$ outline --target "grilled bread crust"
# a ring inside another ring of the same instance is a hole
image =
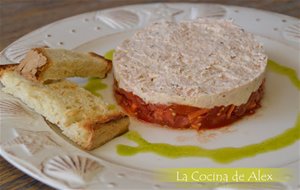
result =
[[[80,87],[75,83],[65,80],[61,80],[45,84],[35,81],[29,80],[22,76],[15,69],[19,66],[15,64],[10,65],[0,65],[0,81],[4,86],[1,90],[14,96],[20,99],[31,108],[40,114],[44,116],[47,120],[56,125],[61,129],[63,134],[69,138],[85,150],[91,150],[98,147],[117,136],[128,131],[129,119],[127,116],[117,109],[113,109],[106,103],[102,99],[95,96],[88,91]]]
[[[16,70],[22,75],[28,79],[35,81],[44,82],[50,80],[57,80],[75,76],[80,77],[95,77],[104,78],[109,71],[110,71],[112,66],[111,61],[107,60],[103,57],[97,54],[92,52],[88,53],[81,53],[73,51],[62,49],[40,48],[35,48],[28,52],[26,56],[19,65]]]

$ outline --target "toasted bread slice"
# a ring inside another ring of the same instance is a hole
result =
[[[113,109],[106,103],[102,99],[95,96],[88,91],[80,87],[75,83],[65,80],[60,80],[54,83],[44,84],[28,80],[13,70],[14,66],[6,67],[0,66],[0,80],[5,87],[2,90],[20,99],[31,108],[43,116],[49,121],[57,125],[61,129],[63,134],[79,145],[84,149],[91,150],[101,145],[115,137],[127,131],[129,122],[129,118],[116,108]]]
[[[42,82],[49,80],[57,80],[75,76],[82,77],[95,77],[104,78],[112,66],[111,61],[107,60],[103,57],[94,53],[81,53],[63,49],[39,48],[35,48],[28,52],[25,58],[21,62],[17,69],[23,76],[30,80]]]
[[[18,64],[9,64],[5,65],[0,65],[0,75],[1,77],[3,73],[6,72],[15,70],[15,68],[16,68]]]

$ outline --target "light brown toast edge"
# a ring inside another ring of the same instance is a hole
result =
[[[19,74],[23,76],[27,79],[33,81],[41,81],[41,77],[40,76],[41,74],[50,63],[49,64],[49,60],[44,54],[44,49],[46,48],[32,48],[21,61],[16,70]],[[39,64],[41,65],[32,65],[32,59],[29,57],[34,56],[36,59],[38,55],[39,57],[40,55],[40,61],[42,57],[45,60]],[[24,71],[25,67],[27,70],[28,68],[31,70],[27,71]]]
[[[104,79],[107,75],[109,71],[110,72],[112,68],[112,61],[105,58],[105,57],[93,52],[91,52],[87,53],[93,57],[98,58],[102,60],[105,60],[107,62],[107,66],[105,72]]]
[[[49,66],[50,68],[51,64],[51,60],[46,54],[46,49],[50,49],[47,47],[43,47],[39,48],[34,48],[29,51],[26,55],[25,57],[20,63],[16,70],[23,76],[28,79],[34,81],[43,82],[48,79],[43,79],[42,77],[42,73],[46,71]],[[44,63],[42,63],[39,65],[35,65],[34,67],[30,68],[30,72],[23,72],[23,70],[26,66],[28,69],[28,63],[29,65],[31,61],[32,60],[28,57],[33,54],[37,54],[34,56],[40,56],[45,59]],[[104,57],[93,52],[86,53],[95,58],[100,59],[102,62],[103,60],[107,62],[107,66],[105,70],[105,74],[104,76],[106,77],[108,73],[112,68],[112,62]],[[73,50],[68,50],[71,51]]]
[[[129,117],[125,115],[122,115],[122,117],[115,119],[110,120],[104,123],[100,123],[97,121],[88,126],[84,126],[85,128],[89,130],[89,136],[86,144],[85,145],[81,145],[82,148],[86,150],[91,150],[96,148],[102,145],[116,137],[121,135],[128,131],[129,121]],[[110,136],[106,134],[111,132],[109,131],[114,131],[114,135],[109,138],[103,138],[107,136]]]
[[[84,145],[81,147],[87,150],[92,150],[92,149],[105,143],[111,139],[97,138],[104,133],[105,133],[106,128],[110,128],[114,126],[112,130],[119,130],[113,137],[118,136],[128,131],[129,119],[127,115],[120,111],[120,112],[107,115],[99,116],[93,119],[88,120],[84,121],[84,122],[80,127],[84,128],[89,134],[88,142]],[[122,125],[120,126],[115,126],[117,125]]]
[[[0,77],[5,73],[3,72],[10,71],[14,71],[19,64],[8,64],[4,65],[0,65]]]
[[[122,134],[128,131],[129,122],[129,118],[127,115],[120,111],[121,112],[114,113],[112,114],[99,116],[93,119],[87,120],[84,121],[79,127],[86,131],[89,135],[84,144],[80,144],[74,137],[72,137],[65,135],[64,136],[70,139],[76,144],[80,147],[85,150],[91,150],[96,148],[103,144],[104,144],[113,138]],[[14,71],[19,64],[9,64],[7,65],[0,65],[0,78],[5,72],[10,71]],[[115,134],[109,139],[103,138],[103,134],[104,135],[110,130],[114,130]],[[57,126],[59,127],[62,131],[65,126]]]

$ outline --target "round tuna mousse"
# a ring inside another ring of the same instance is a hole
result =
[[[199,19],[191,21],[174,22],[164,21],[155,22],[136,32],[131,38],[124,41],[116,48],[113,59],[113,65],[115,81],[115,95],[118,103],[132,116],[145,121],[175,128],[185,128],[206,129],[219,127],[227,125],[241,118],[246,115],[253,114],[260,104],[263,94],[263,88],[267,59],[261,44],[257,42],[253,35],[228,20],[206,19]]]

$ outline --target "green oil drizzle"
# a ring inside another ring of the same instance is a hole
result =
[[[215,149],[207,149],[196,146],[179,146],[162,143],[151,143],[145,140],[135,131],[131,131],[126,134],[127,138],[137,143],[139,145],[135,147],[126,145],[117,145],[117,151],[119,155],[125,156],[129,156],[134,155],[138,153],[145,152],[153,152],[162,156],[171,158],[190,157],[205,157],[210,158],[220,163],[228,163],[242,158],[249,157],[253,156],[260,153],[267,152],[279,149],[294,143],[300,138],[299,129],[300,131],[300,115],[299,113],[296,123],[294,127],[287,130],[281,134],[257,144],[253,144],[238,148],[230,147]]]
[[[104,58],[108,59],[108,60],[112,61],[113,57],[113,55],[115,51],[114,49],[110,50],[109,51],[105,53]]]
[[[108,110],[114,110],[118,107],[117,106],[113,104],[109,104],[107,107]]]
[[[99,97],[102,97],[100,93],[97,91],[102,90],[107,88],[107,84],[103,83],[102,80],[96,77],[92,77],[90,78],[89,78],[87,83],[84,86],[85,89],[89,91],[93,94]],[[113,53],[116,51],[113,49],[105,53],[104,57],[109,60],[112,60],[113,56]],[[116,105],[108,105],[108,109],[112,110],[117,108],[114,106]]]
[[[268,60],[268,69],[276,73],[287,76],[295,87],[299,90],[300,90],[300,81],[297,76],[297,72],[293,69],[286,66],[282,65],[279,64],[274,61],[270,60]]]
[[[89,78],[87,83],[84,86],[85,89],[89,91],[93,94],[99,97],[101,97],[101,94],[97,92],[100,90],[106,89],[107,88],[107,84],[103,83],[102,80],[96,77],[92,77],[90,78]]]
[[[244,158],[254,156],[261,153],[273,151],[285,147],[294,143],[300,139],[300,114],[298,114],[296,122],[294,127],[288,129],[282,133],[274,137],[265,140],[257,144],[253,144],[242,147],[228,147],[216,149],[207,149],[196,146],[192,146],[186,145],[180,146],[163,143],[151,143],[142,138],[137,132],[133,131],[128,132],[126,135],[127,138],[137,143],[139,146],[131,146],[119,144],[117,147],[117,154],[124,156],[130,156],[134,155],[138,153],[147,152],[152,152],[157,154],[163,156],[170,158],[191,157],[205,157],[210,158],[220,163],[228,163]],[[291,68],[281,65],[271,60],[268,60],[268,69],[279,74],[285,75],[291,80],[292,84],[296,86],[297,89],[300,89],[300,83],[295,70]]]

